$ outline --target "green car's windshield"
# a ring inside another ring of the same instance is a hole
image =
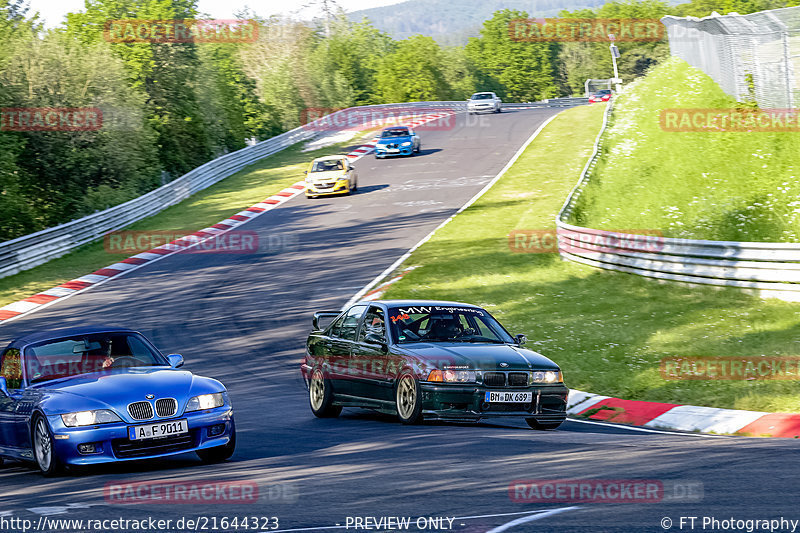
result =
[[[123,332],[117,333],[99,333],[46,341],[31,345],[25,349],[24,356],[27,377],[30,383],[37,383],[76,375],[127,367],[168,365],[167,361],[158,353],[138,334]]]
[[[438,306],[423,306],[395,307],[389,309],[389,324],[392,337],[396,343],[431,342],[514,343],[513,339],[497,321],[487,312],[479,308]]]

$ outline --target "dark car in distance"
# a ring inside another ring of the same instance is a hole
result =
[[[525,335],[513,336],[484,309],[470,304],[436,301],[375,300],[356,303],[344,311],[316,312],[300,371],[308,388],[311,411],[318,417],[336,417],[344,407],[361,407],[397,415],[403,423],[412,424],[424,420],[476,421],[489,418],[523,418],[533,429],[555,429],[565,420],[568,390],[558,365],[544,356],[523,347]],[[322,327],[319,321],[332,318],[328,326]]]

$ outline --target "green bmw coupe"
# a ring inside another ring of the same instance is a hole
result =
[[[565,420],[568,389],[564,384],[561,370],[552,360],[524,347],[525,335],[513,336],[484,309],[462,302],[377,300],[356,303],[344,311],[316,312],[313,318],[313,330],[308,338],[306,353],[300,367],[308,389],[311,410],[318,417],[337,417],[344,406],[368,408],[397,415],[404,424],[420,423],[423,419],[465,421],[504,417],[522,417],[534,429],[555,429]]]

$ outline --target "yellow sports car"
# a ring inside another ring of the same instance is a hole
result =
[[[357,173],[344,155],[334,155],[321,157],[313,160],[305,173],[306,177],[305,181],[306,187],[305,194],[309,198],[325,195],[342,194],[349,194],[357,190]]]

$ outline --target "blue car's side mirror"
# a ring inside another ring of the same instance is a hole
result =
[[[8,396],[8,392],[6,378],[4,377],[0,377],[0,391],[3,395]]]
[[[169,354],[167,357],[171,367],[178,368],[184,365],[184,359],[182,355],[178,354]]]

